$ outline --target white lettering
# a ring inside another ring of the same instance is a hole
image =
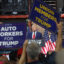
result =
[[[10,46],[19,44],[19,42],[17,41],[8,41],[10,42],[6,41],[2,41],[2,43],[0,40],[0,46]]]
[[[1,37],[6,36],[22,36],[23,34],[23,32],[21,31],[16,31],[14,32],[0,32],[0,35]]]
[[[17,29],[16,26],[10,26],[8,27],[3,27],[2,26],[1,31],[15,31]]]
[[[4,40],[9,40],[7,41],[12,40],[13,40],[13,37],[4,37]]]

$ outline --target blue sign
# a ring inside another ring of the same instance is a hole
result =
[[[15,49],[20,48],[23,44],[26,37],[26,23],[24,22],[22,23],[15,23],[1,24],[0,27],[0,49],[8,49],[6,50],[10,49],[14,49],[15,47]]]
[[[52,7],[45,3],[41,0],[35,0],[34,3],[32,10],[30,14],[29,19],[32,20],[32,21],[46,29],[50,30],[48,31],[56,32],[57,31],[56,22],[58,21],[59,23],[60,19],[59,14],[57,13],[55,9],[52,8]]]

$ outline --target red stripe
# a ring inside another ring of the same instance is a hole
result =
[[[40,48],[42,49],[41,52],[42,53],[47,54],[48,51],[54,51],[55,49],[55,45],[56,47],[55,42],[53,43],[49,40],[45,43],[45,47]]]
[[[56,46],[54,41],[53,44],[51,40],[50,42],[50,51],[55,51],[55,46]]]
[[[42,52],[43,54],[47,54],[46,50],[45,52],[45,47],[42,47]]]
[[[45,53],[45,50],[43,46],[42,48],[42,52]]]
[[[49,45],[48,47],[49,43],[48,40],[45,44],[45,47],[42,47],[42,51],[41,52],[45,54],[47,54],[47,53],[49,49]]]
[[[48,43],[48,41],[45,45],[46,51],[48,51],[48,45],[47,47]]]
[[[53,48],[52,42],[50,40],[49,42],[49,46],[50,46],[49,50],[50,52]]]
[[[55,42],[53,43],[54,47],[56,47],[55,43],[57,42]]]

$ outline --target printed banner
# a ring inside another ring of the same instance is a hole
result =
[[[26,23],[24,22],[22,23],[15,23],[1,24],[0,27],[0,49],[8,49],[6,50],[11,49],[13,49],[16,48],[14,49],[22,47],[23,44],[26,37]]]
[[[35,0],[32,10],[30,14],[29,19],[32,20],[32,21],[46,29],[48,29],[48,30],[53,32],[57,32],[56,22],[58,21],[59,23],[60,19],[59,14],[57,13],[55,9],[54,9],[50,6],[41,0]]]

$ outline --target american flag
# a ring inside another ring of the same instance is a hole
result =
[[[50,37],[49,39],[48,30],[45,30],[44,34],[45,46],[41,47],[41,53],[46,54],[47,54],[48,51],[54,51],[55,50],[56,42],[56,38],[55,34],[51,33]]]
[[[43,47],[41,47],[41,53],[46,54],[47,54],[47,52],[49,49],[49,39],[48,30],[45,30],[44,34],[45,46]]]
[[[50,51],[55,51],[56,43],[56,34],[52,33],[51,32],[50,41]]]

